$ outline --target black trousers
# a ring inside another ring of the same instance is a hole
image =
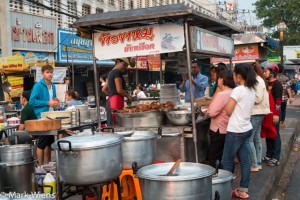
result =
[[[287,101],[285,100],[286,101],[282,101],[281,104],[281,109],[280,116],[281,114],[280,118],[280,121],[284,122],[285,121],[286,113]]]
[[[219,161],[219,165],[220,165],[223,152],[226,135],[227,134],[220,134],[219,131],[215,132],[211,130],[209,132],[210,140],[210,144],[208,156],[209,161],[209,165],[210,165],[215,168],[217,160]]]

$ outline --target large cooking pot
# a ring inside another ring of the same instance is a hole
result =
[[[140,169],[137,173],[138,177],[140,181],[142,192],[142,196],[143,200],[163,199],[166,200],[200,200],[198,199],[208,200],[212,199],[212,180],[211,176],[215,171],[211,166],[195,163],[182,162],[175,172],[176,176],[160,176],[166,174],[170,170],[174,163],[164,163],[152,165],[147,166]]]
[[[224,170],[218,170],[218,172],[217,174],[213,176],[212,183],[212,194],[214,198],[216,191],[218,192],[220,196],[220,200],[226,200],[231,199],[232,185],[232,181],[234,176],[231,172]]]
[[[137,165],[136,167],[139,168],[151,164],[155,160],[156,148],[156,140],[157,136],[155,133],[148,131],[135,131],[134,134],[127,136],[124,137],[124,142],[122,143],[123,155],[123,169],[132,169],[132,165],[135,161]]]
[[[0,178],[0,191],[9,192],[25,193],[24,192],[30,193],[34,191],[34,161],[32,155],[32,151],[30,145],[11,145],[1,148]]]
[[[162,111],[156,110],[158,111],[151,111],[132,113],[115,113],[116,117],[116,124],[120,127],[131,127],[129,128],[136,127],[159,127],[163,124],[164,120],[164,116]]]
[[[92,135],[82,135],[80,136],[76,135],[61,139],[52,144],[52,148],[54,148],[56,152],[57,168],[58,169],[60,182],[72,185],[88,185],[110,181],[118,177],[122,171],[122,148],[123,136],[116,134],[100,133],[96,133]]]

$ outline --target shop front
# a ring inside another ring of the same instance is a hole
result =
[[[11,36],[12,52],[13,56],[11,57],[2,58],[3,61],[8,60],[13,63],[9,63],[10,68],[6,68],[6,64],[2,62],[3,66],[2,74],[4,74],[4,78],[3,82],[8,81],[12,85],[19,83],[23,83],[18,85],[18,92],[12,92],[11,95],[12,98],[19,96],[23,89],[27,90],[31,90],[34,84],[34,74],[30,72],[30,68],[35,67],[41,67],[48,64],[54,67],[55,63],[54,55],[56,51],[56,29],[56,19],[52,18],[16,12],[11,12]],[[22,68],[18,63],[22,57]],[[19,81],[15,81],[16,78]]]

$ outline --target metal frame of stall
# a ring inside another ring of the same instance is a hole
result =
[[[184,32],[186,53],[189,77],[191,100],[191,108],[194,108],[194,96],[192,91],[191,60],[191,43],[190,26],[196,26],[202,28],[202,29],[211,31],[215,33],[221,33],[230,35],[236,33],[241,33],[241,30],[228,23],[206,15],[182,4],[176,4],[174,5],[169,5],[157,7],[129,10],[110,12],[87,15],[76,21],[72,26],[84,35],[88,35],[92,34],[92,39],[94,44],[96,31],[105,31],[129,28],[130,27],[135,27],[157,23],[176,22],[181,21],[184,25]],[[198,152],[197,137],[195,113],[194,109],[192,109],[192,134],[195,150],[196,162],[198,162]],[[101,126],[99,114],[100,110],[98,98],[98,90],[96,90],[96,102],[99,128]],[[193,52],[207,57],[212,56],[227,57],[223,55],[225,54]],[[94,72],[96,72],[95,46],[93,44],[94,66]],[[94,73],[95,84],[98,80],[97,73]],[[162,81],[162,67],[160,70],[160,81]],[[232,51],[232,56],[226,56],[230,58],[234,55]],[[96,89],[97,85],[95,85]]]

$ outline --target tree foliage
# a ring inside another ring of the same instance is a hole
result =
[[[262,20],[263,25],[273,31],[273,35],[271,36],[278,38],[279,35],[276,27],[282,19],[286,23],[287,27],[285,38],[285,45],[300,45],[300,0],[257,0],[254,4],[256,8],[255,13],[256,11],[257,18]]]

